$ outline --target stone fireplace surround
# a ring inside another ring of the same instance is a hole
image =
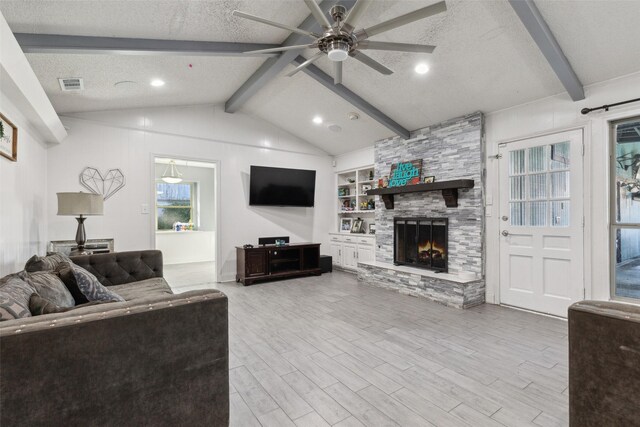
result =
[[[378,141],[375,145],[375,171],[376,179],[388,174],[393,163],[423,158],[423,176],[435,176],[437,181],[460,179],[474,179],[475,188],[459,190],[458,208],[447,208],[441,195],[437,192],[409,193],[396,195],[394,209],[387,209],[378,199],[375,213],[377,250],[375,262],[360,262],[358,277],[362,283],[393,289],[406,294],[425,297],[452,307],[465,308],[483,303],[485,299],[484,264],[484,215],[483,192],[484,184],[482,179],[484,118],[482,113],[477,112],[414,131],[408,141],[397,137]],[[439,273],[418,268],[393,265],[394,221],[395,217],[444,217],[448,219],[448,273]],[[471,279],[460,276],[462,272],[473,273],[476,277]]]

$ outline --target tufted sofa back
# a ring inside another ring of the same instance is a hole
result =
[[[158,250],[145,250],[141,251],[118,252],[102,254],[76,256],[71,258],[74,263],[94,274],[101,283],[106,286],[111,286],[124,284],[157,277],[163,277],[163,265],[162,252]]]

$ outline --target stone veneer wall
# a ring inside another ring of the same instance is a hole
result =
[[[449,257],[448,264],[449,272],[453,274],[462,271],[473,272],[483,276],[484,270],[483,242],[484,224],[483,185],[482,175],[483,167],[483,150],[484,118],[482,113],[478,112],[412,132],[411,139],[405,140],[398,137],[378,141],[375,145],[375,169],[376,179],[389,174],[392,163],[423,158],[422,176],[435,176],[437,181],[457,179],[474,179],[475,185],[474,189],[459,190],[458,208],[447,208],[440,191],[395,195],[395,209],[387,210],[379,196],[376,205],[375,217],[376,227],[376,261],[393,263],[393,218],[418,216],[435,217],[447,217],[449,221]]]

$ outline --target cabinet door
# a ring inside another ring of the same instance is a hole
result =
[[[260,251],[247,251],[246,256],[246,277],[265,275],[267,273],[266,268],[267,261],[266,258],[266,251],[258,250]]]
[[[357,269],[357,246],[354,244],[343,244],[343,267],[351,269]]]
[[[340,243],[331,243],[331,250],[332,262],[333,264],[338,266],[342,266],[343,262],[342,261],[342,244]]]
[[[370,245],[359,245],[358,248],[358,257],[357,261],[362,262],[366,262],[373,261],[374,259],[374,246]]]

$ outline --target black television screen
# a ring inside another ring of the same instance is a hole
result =
[[[316,171],[312,170],[307,170],[251,166],[250,175],[250,205],[277,206],[293,206],[314,207],[315,183]]]

